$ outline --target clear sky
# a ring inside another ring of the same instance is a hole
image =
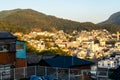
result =
[[[105,20],[108,19],[109,16],[114,13],[120,11],[120,0],[1,0],[0,3],[0,11],[5,10],[9,10],[18,8],[25,9],[30,8],[46,14],[49,15],[51,15],[66,19],[68,19],[81,22],[90,22],[97,23]]]

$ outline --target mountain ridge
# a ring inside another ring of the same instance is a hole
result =
[[[70,20],[59,18],[57,18],[57,17],[44,14],[37,11],[35,11],[31,9],[16,9],[14,10],[6,11],[0,12],[0,21],[3,22],[10,24],[8,25],[18,26],[30,28],[37,27],[42,29],[40,30],[44,30],[51,31],[53,30],[53,28],[57,30],[62,30],[70,32],[69,31],[80,29],[78,28],[80,27],[85,30],[85,29],[89,29],[90,28],[83,27],[80,22],[78,22]],[[90,24],[93,25],[93,23]],[[2,16],[3,15],[5,16]]]
[[[111,24],[120,25],[120,11],[115,13],[114,13],[106,20],[98,24],[104,25],[105,24]]]
[[[32,9],[13,9],[15,10],[10,10],[0,11],[0,30],[6,30],[14,32],[18,31],[19,32],[29,32],[34,30],[43,31],[50,31],[54,32],[60,30],[62,30],[68,33],[70,33],[74,30],[80,31],[83,30],[87,30],[89,31],[95,29],[106,29],[110,31],[111,32],[115,32],[116,30],[120,31],[120,30],[117,25],[112,25],[112,24],[108,26],[106,24],[101,26],[102,25],[95,24],[91,22],[85,22],[83,23],[79,22],[66,19],[56,17],[51,15],[47,15],[43,13],[36,11]],[[109,27],[113,28],[113,26],[115,30],[113,30],[109,29]]]

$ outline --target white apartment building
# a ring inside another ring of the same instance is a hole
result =
[[[118,66],[118,64],[116,60],[112,60],[108,59],[110,60],[104,60],[98,61],[98,68],[117,68]]]

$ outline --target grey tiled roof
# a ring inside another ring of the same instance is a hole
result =
[[[38,55],[34,53],[28,53],[27,56],[27,63],[30,64],[38,64],[39,63],[41,59],[48,59],[53,57],[55,56],[46,56]]]
[[[9,32],[7,31],[0,31],[0,39],[5,38],[16,38],[16,36],[15,36]]]

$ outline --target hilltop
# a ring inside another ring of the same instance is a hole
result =
[[[89,31],[95,29],[102,29],[104,28],[111,32],[116,32],[116,30],[120,31],[120,27],[117,26],[112,24],[111,26],[111,24],[107,24],[106,26],[106,24],[101,26],[102,25],[95,24],[90,22],[86,22],[82,23],[66,19],[60,18],[54,16],[48,15],[45,14],[31,9],[13,9],[15,10],[11,10],[1,11],[0,14],[0,30],[5,30],[13,32],[22,32],[27,33],[31,31],[44,31],[57,32],[59,30],[63,30],[65,32],[69,33],[73,31],[73,30],[82,31],[80,30],[85,30]]]

